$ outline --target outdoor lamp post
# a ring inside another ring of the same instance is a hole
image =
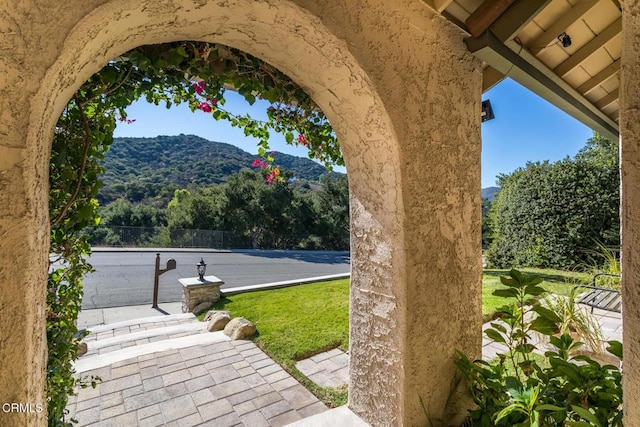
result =
[[[204,275],[206,271],[206,265],[204,262],[203,258],[201,258],[201,261],[197,264],[196,265],[199,277],[199,278],[202,282],[204,279]]]

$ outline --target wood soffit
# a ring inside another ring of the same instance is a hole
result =
[[[621,48],[621,3],[617,0],[422,0],[470,35],[465,40],[470,51],[484,62],[483,92],[489,89],[506,77],[510,77],[565,111],[606,137],[617,139],[619,135],[618,116],[619,76]]]

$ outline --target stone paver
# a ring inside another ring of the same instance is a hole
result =
[[[323,387],[331,387],[335,388],[343,386],[348,383],[348,370],[349,356],[339,349],[336,348],[331,350],[317,354],[309,358],[300,361],[296,363],[296,368],[316,384]]]
[[[71,416],[79,420],[78,426],[93,425],[129,425],[152,426],[170,425],[183,426],[214,425],[218,427],[245,426],[281,426],[327,410],[320,401],[250,341],[224,341],[196,347],[190,347],[145,355],[83,373],[83,375],[99,375],[103,380],[96,388],[78,389],[78,396],[71,399],[68,408]],[[114,336],[106,331],[101,333],[105,339]]]

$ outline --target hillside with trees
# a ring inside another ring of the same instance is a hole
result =
[[[210,141],[191,135],[180,135],[175,137],[163,136],[152,138],[117,138],[104,159],[104,185],[100,191],[100,224],[88,230],[92,245],[244,248],[349,250],[349,216],[348,185],[346,174],[328,173],[324,167],[311,160],[273,152],[274,162],[281,166],[283,180],[268,181],[268,171],[259,166],[251,168],[256,157],[232,145]]]
[[[594,134],[574,158],[566,158],[557,162],[533,162],[509,174],[498,176],[499,191],[489,214],[492,239],[488,255],[489,263],[498,267],[530,266],[575,269],[601,262],[594,253],[600,248],[619,249],[619,183],[618,148],[616,143]]]
[[[144,200],[148,202],[155,200],[157,205],[166,205],[176,189],[187,189],[194,190],[198,188],[226,182],[227,178],[245,168],[250,167],[256,156],[230,144],[206,140],[198,136],[181,134],[176,136],[161,136],[150,138],[115,138],[111,147],[102,161],[105,171],[101,178],[104,184],[97,197],[102,206],[121,198],[136,203]],[[328,172],[323,166],[311,160],[276,152],[271,155],[277,164],[290,173],[297,181],[317,181]]]

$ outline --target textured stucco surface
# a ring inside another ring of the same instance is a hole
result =
[[[455,348],[471,353],[480,352],[480,108],[481,72],[463,46],[461,34],[419,0],[380,1],[278,0],[182,0],[100,1],[70,0],[63,2],[29,2],[0,6],[0,147],[0,331],[0,401],[42,402],[44,373],[44,296],[47,260],[47,167],[53,124],[71,95],[81,82],[114,57],[138,45],[188,39],[218,42],[245,50],[277,66],[304,87],[327,114],[341,140],[350,178],[352,223],[351,362],[350,407],[367,421],[376,426],[427,424],[418,397],[426,403],[433,418],[443,417],[454,370],[452,359]],[[11,415],[10,424],[43,424],[42,415]],[[0,414],[2,426],[9,415]]]
[[[622,254],[621,258],[622,270],[624,368],[623,386],[624,396],[625,426],[640,427],[640,341],[638,337],[640,333],[640,4],[634,1],[625,1],[623,9],[623,28],[620,101],[621,159],[621,171],[622,185],[621,192]]]

